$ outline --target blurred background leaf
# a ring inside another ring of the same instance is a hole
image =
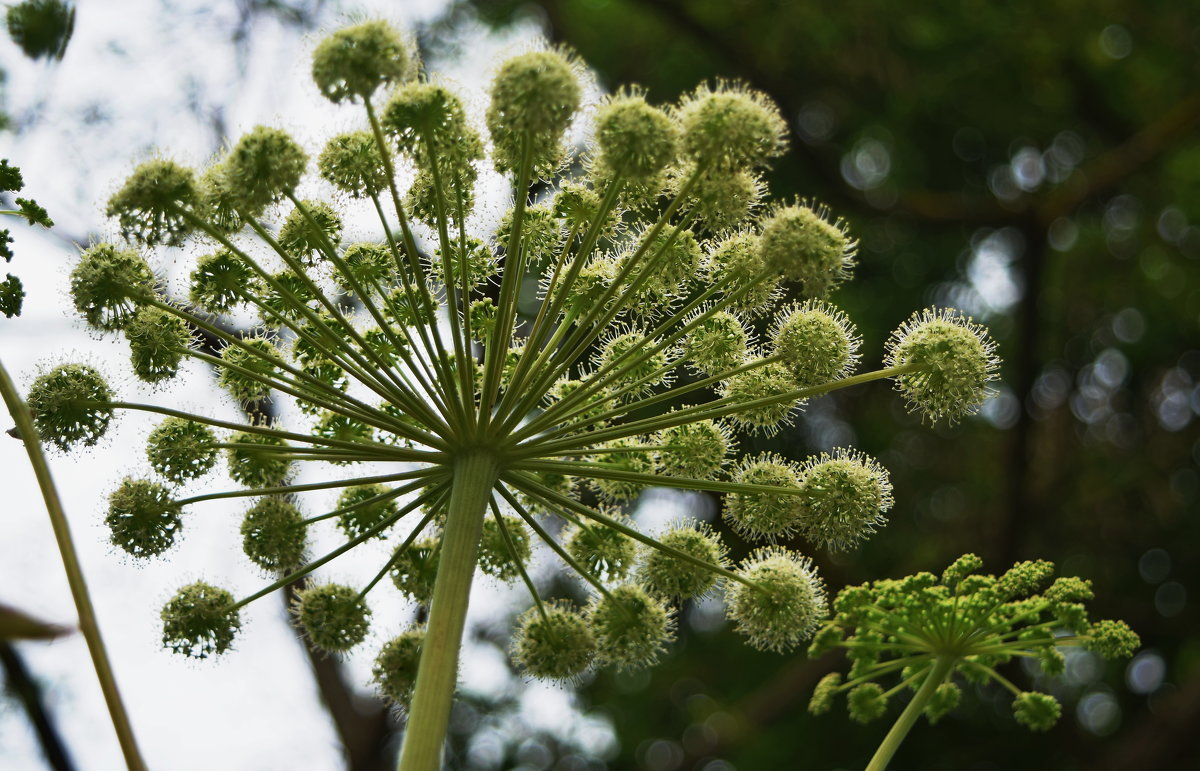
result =
[[[30,59],[48,58],[62,59],[74,29],[75,10],[72,4],[56,0],[26,0],[7,7],[6,22],[9,36]]]
[[[5,605],[0,605],[0,642],[9,642],[17,640],[50,640],[66,634],[72,630],[66,627],[42,621],[16,608]]]

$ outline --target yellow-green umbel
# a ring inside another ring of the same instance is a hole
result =
[[[996,669],[1016,657],[1037,660],[1048,677],[1063,673],[1062,647],[1080,646],[1108,659],[1130,657],[1140,644],[1137,636],[1124,622],[1109,620],[1090,623],[1083,602],[1093,598],[1090,582],[1073,577],[1053,578],[1054,565],[1045,561],[1020,562],[999,576],[978,573],[983,560],[969,553],[954,561],[940,577],[925,573],[843,588],[833,603],[834,616],[816,635],[808,653],[814,656],[842,646],[853,664],[845,681],[840,673],[827,674],[815,689],[808,708],[816,715],[829,711],[837,694],[846,693],[850,717],[867,723],[886,714],[889,698],[909,689],[916,691],[868,766],[869,771],[882,771],[922,712],[934,723],[960,703],[961,695],[956,676],[980,685],[993,681],[1013,694],[1014,719],[1035,731],[1049,730],[1062,714],[1061,704],[1051,694],[1022,691]],[[879,680],[894,680],[896,685],[885,688]]]

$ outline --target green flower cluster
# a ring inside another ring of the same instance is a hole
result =
[[[848,675],[830,673],[817,685],[809,705],[810,713],[828,712],[837,693],[846,693],[850,717],[864,723],[883,716],[890,698],[908,689],[917,691],[906,712],[922,711],[934,723],[959,704],[961,692],[955,677],[979,684],[995,681],[1013,694],[1014,719],[1035,731],[1049,730],[1061,715],[1061,705],[1050,694],[1023,691],[1000,673],[999,668],[1016,658],[1036,659],[1047,676],[1062,675],[1065,661],[1061,649],[1078,645],[1107,659],[1128,658],[1138,649],[1140,639],[1123,621],[1090,621],[1084,603],[1094,597],[1089,581],[1073,577],[1053,578],[1054,564],[1044,561],[1020,562],[1001,575],[977,574],[983,562],[971,553],[957,559],[942,574],[920,573],[901,579],[887,579],[842,589],[833,603],[834,617],[817,632],[808,653],[815,657],[840,646],[852,663]],[[878,680],[896,680],[887,689]]]
[[[17,276],[8,273],[0,284],[0,313],[8,319],[20,315],[25,297],[24,286]],[[30,226],[39,225],[46,228],[53,227],[53,222],[44,208],[31,199],[18,197],[14,201],[18,209],[0,209],[0,215],[22,217]],[[19,191],[25,186],[20,169],[9,165],[8,159],[0,159],[0,194]],[[20,35],[13,30],[13,19],[29,13],[29,7],[39,4],[26,2],[9,8],[8,15],[10,30],[15,40],[20,41]],[[14,254],[9,246],[13,241],[9,229],[0,229],[0,255],[6,263],[13,261]],[[29,53],[34,56],[41,54]]]

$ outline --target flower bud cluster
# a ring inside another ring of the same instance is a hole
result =
[[[1123,622],[1108,620],[1090,623],[1081,601],[1093,597],[1089,581],[1063,576],[1051,582],[1055,566],[1045,561],[1020,562],[999,576],[975,573],[983,564],[977,556],[967,553],[950,565],[940,578],[925,572],[897,580],[889,579],[844,588],[833,602],[834,617],[818,631],[808,653],[813,656],[844,646],[852,664],[848,681],[838,672],[826,676],[815,689],[808,709],[816,715],[828,711],[836,694],[847,692],[850,717],[864,723],[884,715],[889,697],[906,688],[916,691],[931,677],[941,678],[923,710],[934,723],[957,705],[961,696],[955,675],[976,683],[994,681],[1012,693],[1014,719],[1035,731],[1049,730],[1061,715],[1061,706],[1051,694],[1022,691],[997,672],[997,668],[1018,656],[1039,660],[1046,676],[1063,673],[1061,648],[1078,645],[1107,659],[1128,658],[1139,648],[1138,636]],[[899,685],[886,691],[876,681],[898,671],[902,672]]]

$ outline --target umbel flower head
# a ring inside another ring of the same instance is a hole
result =
[[[1090,582],[1070,576],[1053,579],[1054,564],[1044,561],[1020,562],[999,576],[977,573],[983,561],[969,553],[952,563],[940,577],[926,573],[843,588],[833,603],[834,616],[817,633],[808,653],[813,657],[842,646],[852,664],[848,676],[831,672],[816,687],[808,708],[814,715],[829,711],[836,695],[846,693],[850,718],[865,723],[885,715],[890,698],[910,689],[916,692],[908,709],[922,711],[934,723],[959,704],[961,692],[956,678],[979,684],[994,682],[1013,694],[1012,711],[1016,721],[1037,732],[1050,729],[1061,715],[1061,704],[1050,694],[1022,690],[1000,672],[1003,665],[1019,657],[1036,660],[1046,675],[1060,675],[1064,669],[1063,648],[1079,646],[1107,659],[1128,658],[1139,648],[1139,638],[1124,622],[1111,620],[1090,622],[1083,602],[1094,598]],[[889,688],[878,681],[893,683]]]
[[[755,647],[784,653],[807,641],[827,613],[824,586],[806,550],[849,548],[880,528],[892,500],[886,470],[857,450],[843,449],[802,461],[739,453],[739,440],[792,426],[807,400],[858,383],[894,376],[906,398],[933,418],[955,418],[981,401],[997,364],[984,330],[945,310],[919,314],[898,332],[884,369],[857,375],[860,339],[831,296],[852,275],[856,243],[846,223],[805,199],[759,211],[764,166],[783,151],[786,123],[767,96],[731,82],[701,87],[674,105],[654,106],[636,89],[622,90],[596,108],[593,138],[582,163],[570,164],[564,139],[585,94],[578,63],[561,50],[531,51],[497,66],[486,113],[490,153],[452,89],[420,77],[416,54],[401,35],[379,21],[338,31],[316,47],[312,71],[318,91],[358,116],[358,124],[312,153],[276,126],[252,128],[209,168],[198,173],[163,158],[140,165],[107,205],[129,244],[98,244],[85,252],[70,284],[77,309],[99,331],[124,330],[137,377],[166,388],[189,358],[214,367],[220,388],[250,412],[244,423],[193,414],[172,405],[119,401],[96,369],[81,365],[58,366],[35,381],[28,400],[43,438],[62,449],[99,442],[116,410],[162,415],[146,449],[156,479],[126,483],[113,498],[113,542],[138,558],[164,552],[193,511],[213,499],[249,498],[240,533],[247,558],[277,580],[240,598],[204,583],[187,586],[163,610],[164,642],[177,652],[204,657],[230,648],[241,607],[326,566],[371,539],[389,543],[391,555],[364,587],[318,582],[300,593],[293,610],[312,644],[334,654],[353,649],[369,637],[371,593],[386,581],[429,610],[427,626],[392,638],[376,660],[375,679],[389,698],[411,702],[408,753],[424,758],[444,733],[472,574],[525,584],[533,604],[517,621],[512,657],[531,676],[567,681],[596,666],[641,667],[656,661],[674,633],[677,603],[722,588],[733,627]],[[641,531],[628,510],[649,485],[724,494],[724,518],[740,537],[767,545],[734,565],[718,528],[679,522],[656,538]],[[584,606],[542,598],[526,567],[538,543],[580,576],[593,595]],[[512,182],[514,202],[494,234],[474,229],[475,182],[486,161]],[[184,244],[198,255],[185,297],[168,294],[142,247]],[[235,490],[186,496],[178,489],[213,472],[222,455]],[[344,244],[342,223],[362,210],[379,219],[374,239]],[[303,199],[297,191],[315,173],[343,194],[337,201]],[[343,543],[328,554],[309,556],[310,530],[330,527]],[[255,329],[235,335],[214,320],[232,311],[257,313]],[[254,410],[282,400],[295,403],[299,421],[286,426]],[[312,492],[339,490],[334,510],[311,512]],[[779,308],[775,302],[788,284],[806,300]],[[320,481],[292,482],[303,463],[321,471]],[[545,199],[529,198],[540,180]]]

